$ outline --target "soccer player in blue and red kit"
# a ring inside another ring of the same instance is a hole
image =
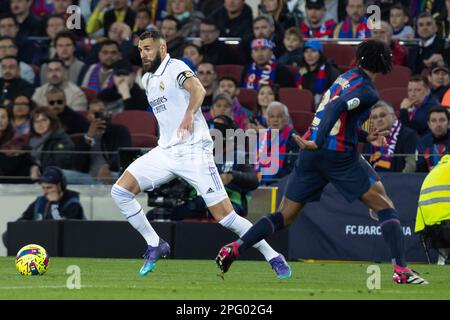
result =
[[[378,175],[357,151],[358,141],[366,141],[378,146],[386,143],[384,136],[387,132],[364,132],[360,127],[369,116],[371,108],[379,99],[373,80],[377,75],[390,72],[392,68],[392,54],[388,46],[377,40],[368,40],[360,43],[356,54],[358,67],[343,74],[337,79],[325,94],[316,112],[315,117],[307,133],[303,137],[297,136],[293,137],[302,149],[291,174],[279,210],[262,218],[238,240],[222,247],[216,259],[216,263],[223,273],[227,272],[233,261],[237,259],[246,249],[275,232],[289,225],[308,202],[319,201],[323,188],[331,182],[349,202],[359,199],[376,213],[385,241],[390,249],[394,273],[393,278],[394,282],[404,284],[424,284],[428,282],[406,265],[403,234],[398,213],[387,195]]]

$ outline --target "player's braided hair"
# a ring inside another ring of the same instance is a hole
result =
[[[362,42],[358,45],[356,55],[357,62],[358,66],[375,73],[381,73],[385,74],[390,72],[392,69],[392,54],[391,50],[388,45],[383,42],[379,40],[374,39],[370,39]]]

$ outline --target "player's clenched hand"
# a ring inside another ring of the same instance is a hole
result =
[[[293,138],[294,140],[299,146],[302,150],[314,150],[318,149],[318,148],[317,144],[313,141],[309,141],[302,138],[296,134],[293,134]]]
[[[182,121],[177,131],[177,137],[183,139],[187,138],[192,132],[194,116],[193,115],[191,112],[186,112]]]
[[[390,131],[389,130],[385,130],[381,131],[376,130],[368,134],[367,138],[367,142],[368,142],[377,147],[382,147],[387,145],[386,136],[389,135]]]

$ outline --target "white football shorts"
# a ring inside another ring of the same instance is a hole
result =
[[[228,197],[214,161],[213,155],[203,150],[189,150],[177,147],[165,149],[158,146],[135,160],[126,170],[133,175],[139,184],[141,191],[150,191],[170,181],[176,177],[181,177],[196,189],[198,195],[202,196],[205,202],[208,207],[215,205]]]

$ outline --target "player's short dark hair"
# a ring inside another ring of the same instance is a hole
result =
[[[60,38],[66,38],[70,39],[74,47],[76,47],[76,38],[72,31],[60,31],[55,37],[54,41],[55,45],[57,45],[56,44]]]
[[[433,113],[445,113],[446,116],[448,121],[450,121],[450,113],[447,108],[440,105],[436,105],[432,107],[431,107],[428,113],[428,121],[430,121],[430,118]]]
[[[181,29],[181,23],[176,17],[172,15],[169,15],[165,17],[162,21],[163,22],[164,20],[168,20],[173,21],[176,23],[176,27],[177,31]]]
[[[430,84],[428,78],[424,76],[419,74],[420,75],[414,75],[410,77],[408,82],[421,82],[423,83],[425,87],[430,88]]]
[[[146,30],[139,36],[139,40],[151,39],[156,40],[165,40],[163,35],[162,34],[159,30]]]
[[[220,82],[225,80],[230,81],[234,83],[235,87],[239,87],[239,85],[235,78],[230,76],[224,76],[220,77],[220,78],[218,82],[220,85]]]
[[[376,39],[370,39],[362,42],[358,45],[356,53],[356,58],[358,66],[372,72],[377,73],[381,73],[385,74],[390,72],[392,69],[392,52],[388,45],[381,41]]]

